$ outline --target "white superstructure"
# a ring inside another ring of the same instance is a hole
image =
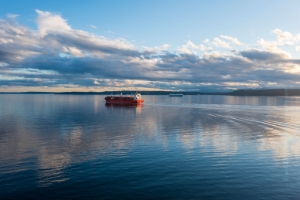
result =
[[[138,100],[143,98],[142,97],[140,93],[136,93],[135,95],[134,93],[134,100]]]

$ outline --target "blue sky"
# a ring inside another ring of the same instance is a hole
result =
[[[192,90],[209,91],[230,90],[244,88],[298,88],[298,81],[300,77],[299,55],[300,49],[300,14],[299,9],[300,1],[281,1],[277,0],[259,1],[185,1],[166,0],[162,1],[98,1],[94,0],[84,1],[11,1],[0,1],[0,17],[1,21],[0,44],[1,49],[0,56],[0,91],[94,91],[131,89],[162,90]]]

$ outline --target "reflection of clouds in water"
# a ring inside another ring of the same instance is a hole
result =
[[[70,138],[70,143],[73,145],[77,145],[81,143],[81,137],[83,133],[82,132],[82,127],[75,127],[74,130],[71,131]]]
[[[266,123],[273,125],[272,130],[266,135],[269,137],[263,137],[258,144],[258,149],[261,151],[271,150],[273,154],[276,159],[288,159],[291,157],[299,157],[300,155],[300,109],[299,107],[295,107],[289,106],[291,107],[281,107],[274,115],[278,114],[274,121],[270,120]],[[276,135],[278,137],[272,137]]]
[[[238,150],[238,143],[245,144],[248,140],[253,141],[258,144],[258,150],[271,150],[277,158],[286,158],[292,156],[297,158],[300,154],[299,122],[296,117],[299,112],[299,108],[288,108],[288,113],[285,107],[278,107],[274,109],[267,107],[264,109],[257,110],[251,106],[250,109],[244,109],[242,113],[237,113],[238,110],[231,110],[235,112],[226,115],[218,113],[219,114],[210,115],[219,118],[223,118],[229,126],[227,130],[231,134],[222,133],[220,131],[212,131],[215,133],[221,133],[217,135],[213,134],[210,137],[216,141],[212,143],[217,150],[221,146],[224,151],[232,149],[234,152]],[[218,137],[218,141],[214,139]]]
[[[11,169],[10,173],[19,171],[30,170],[28,165],[24,164],[24,169],[20,164],[24,160],[34,157],[37,158],[38,166],[39,183],[44,186],[59,181],[65,181],[69,179],[63,175],[64,169],[70,165],[98,157],[104,154],[114,152],[115,155],[121,155],[128,152],[132,145],[130,145],[139,134],[149,135],[150,130],[156,131],[156,122],[152,120],[145,121],[141,118],[134,117],[142,114],[141,107],[123,110],[123,116],[119,115],[119,111],[106,115],[103,119],[103,105],[96,107],[97,103],[91,104],[96,109],[102,109],[100,114],[93,115],[89,109],[79,110],[73,111],[73,107],[78,103],[83,103],[64,95],[62,102],[66,101],[71,103],[63,108],[59,106],[56,110],[52,110],[47,117],[43,116],[43,109],[37,109],[37,116],[34,116],[35,120],[28,121],[27,119],[21,119],[22,116],[15,115],[9,119],[9,123],[5,123],[1,127],[3,130],[0,135],[4,145],[0,145],[0,159],[12,166],[16,166],[16,169]],[[128,121],[134,121],[138,124],[144,124],[138,128]],[[7,117],[0,114],[3,123]],[[69,106],[71,109],[67,111],[63,110]],[[117,123],[111,123],[113,118]],[[125,116],[130,116],[125,118],[126,120],[122,122]],[[37,105],[45,106],[42,103]],[[9,165],[5,168],[9,169]]]
[[[275,127],[276,126],[269,135],[272,136],[272,132],[276,132],[277,137],[262,137],[259,143],[258,149],[262,151],[271,150],[276,159],[287,159],[291,157],[300,157],[300,128],[299,115],[300,111],[299,107],[287,107],[289,108],[284,108],[276,114],[279,116],[276,121],[272,123]]]
[[[112,154],[116,156],[121,156],[127,153],[132,148],[132,144],[136,140],[141,137],[146,140],[150,138],[156,138],[158,133],[157,126],[157,121],[153,118],[148,118],[138,117],[141,113],[141,107],[126,108],[118,107],[113,107],[111,114],[107,114],[106,117],[111,116],[116,123],[109,123],[112,119],[102,119],[102,121],[96,122],[89,122],[87,127],[86,124],[80,126],[70,127],[66,124],[60,124],[65,128],[60,128],[62,135],[57,135],[57,137],[39,147],[39,153],[38,157],[39,163],[39,170],[40,184],[43,185],[53,183],[59,181],[65,181],[69,179],[63,175],[64,168],[77,162],[82,162],[86,160],[93,159],[105,154]],[[135,109],[139,109],[137,113]],[[77,158],[73,158],[75,154]],[[137,115],[131,115],[135,113]]]
[[[300,155],[300,137],[286,133],[282,133],[280,137],[281,138],[272,138],[274,137],[266,138],[262,138],[259,144],[258,149],[262,151],[271,150],[276,158],[279,159],[285,158],[286,159],[290,157],[299,157]]]
[[[103,105],[103,97],[101,96],[95,95],[94,98],[94,112],[97,113],[99,109],[99,108],[101,105],[102,103]]]
[[[18,119],[11,116],[7,116],[7,118],[2,118],[0,115],[0,121],[5,122],[8,118],[12,123],[1,123],[0,142],[0,162],[2,167],[6,166],[9,172],[18,172],[28,170],[29,165],[26,165],[26,158],[35,156],[35,151],[37,148],[35,142],[35,140],[38,134],[35,130],[28,132],[24,131],[28,129],[28,125],[25,124],[24,121]],[[22,153],[26,151],[26,154]]]
[[[300,156],[300,143],[299,134],[300,126],[298,118],[300,107],[294,106],[285,107],[281,106],[260,106],[187,104],[165,105],[147,104],[143,107],[139,106],[128,107],[124,106],[104,106],[103,96],[59,96],[52,95],[36,104],[20,109],[7,109],[0,114],[1,131],[0,138],[0,158],[2,163],[7,161],[12,165],[17,165],[19,170],[24,169],[18,163],[25,159],[35,157],[37,158],[39,180],[42,185],[55,182],[68,180],[67,176],[63,174],[65,168],[73,164],[93,159],[101,159],[104,155],[122,156],[129,153],[137,145],[145,146],[149,144],[160,145],[165,149],[182,147],[187,153],[195,150],[213,152],[221,156],[238,154],[240,149],[247,143],[252,143],[258,149],[252,149],[248,151],[262,151],[271,150],[276,158],[283,158]],[[250,101],[255,105],[255,99]],[[177,104],[179,99],[174,99]],[[275,101],[273,97],[269,101]]]
[[[192,149],[198,148],[201,147],[203,151],[205,149],[209,149],[213,148],[215,152],[216,152],[220,155],[229,155],[234,154],[237,152],[238,148],[238,142],[236,137],[233,137],[227,132],[231,130],[229,130],[225,127],[221,127],[217,125],[205,129],[198,127],[201,131],[197,134],[192,132],[188,133],[182,132],[178,136],[178,141],[182,143],[184,148],[188,151]]]
[[[176,124],[180,124],[178,130],[178,141],[182,143],[186,150],[197,148],[197,140],[201,148],[208,148],[212,147],[219,155],[232,155],[238,153],[240,147],[247,144],[253,143],[258,144],[257,150],[272,150],[275,156],[279,158],[292,156],[296,157],[300,155],[300,140],[299,135],[300,125],[297,119],[300,107],[284,107],[280,106],[276,107],[256,106],[223,106],[217,105],[201,106],[197,105],[193,110],[189,109],[189,113],[191,117],[183,111],[181,113],[184,117],[178,117]],[[175,119],[161,119],[165,122],[165,128],[170,129],[168,121],[171,121]],[[194,128],[190,129],[183,128],[189,124]],[[198,137],[194,135],[199,130]],[[194,110],[199,108],[199,112]]]
[[[186,129],[179,132],[181,133],[176,136],[178,137],[177,140],[181,143],[182,143],[184,148],[187,150],[189,150],[197,147],[197,138],[195,134],[192,134],[194,133],[190,130],[186,130]]]
[[[200,140],[200,143],[202,147],[212,146],[213,147],[215,152],[217,152],[221,155],[224,156],[231,155],[237,153],[238,147],[238,140],[237,136],[233,136],[229,133],[228,135],[228,132],[233,131],[226,127],[222,127],[216,126],[215,129],[210,128],[209,132],[203,133],[203,135]]]
[[[60,151],[50,152],[52,151],[45,148],[41,148],[39,149],[38,160],[39,168],[38,172],[39,178],[39,184],[43,187],[49,186],[51,184],[57,182],[62,182],[68,180],[68,178],[63,175],[63,169],[70,164],[71,160],[71,155],[67,152],[58,152]]]
[[[258,150],[267,149],[272,150],[277,157],[283,157],[292,156],[296,157],[300,155],[300,141],[299,134],[300,126],[298,118],[298,113],[300,113],[300,108],[297,106],[291,106],[287,107],[281,106],[256,106],[226,105],[197,105],[193,108],[194,105],[166,105],[166,106],[159,104],[159,109],[155,115],[156,123],[162,125],[162,133],[168,140],[171,132],[176,132],[177,141],[181,142],[186,150],[197,148],[197,142],[202,147],[213,147],[215,151],[222,155],[230,155],[238,153],[239,147],[251,143],[259,144]],[[266,98],[267,102],[274,103],[274,98]],[[172,108],[164,112],[164,109],[171,107]]]

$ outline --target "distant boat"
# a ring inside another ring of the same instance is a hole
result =
[[[182,97],[184,95],[180,93],[175,93],[177,94],[169,94],[169,97]]]

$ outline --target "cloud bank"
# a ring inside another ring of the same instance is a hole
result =
[[[73,29],[61,15],[44,11],[36,10],[36,19],[37,31],[18,23],[16,15],[8,15],[6,19],[0,19],[0,89],[7,91],[11,88],[37,88],[41,91],[46,88],[66,88],[70,91],[79,88],[89,90],[145,89],[210,91],[249,88],[299,88],[300,72],[300,60],[292,57],[289,52],[283,51],[284,46],[294,47],[295,51],[299,51],[300,35],[294,35],[288,32],[275,29],[272,33],[276,36],[276,40],[268,41],[261,38],[254,44],[244,44],[234,37],[223,35],[209,39],[205,39],[202,44],[196,44],[190,41],[171,52],[169,43],[156,47],[138,47],[123,38],[114,39],[92,34],[86,31]]]

